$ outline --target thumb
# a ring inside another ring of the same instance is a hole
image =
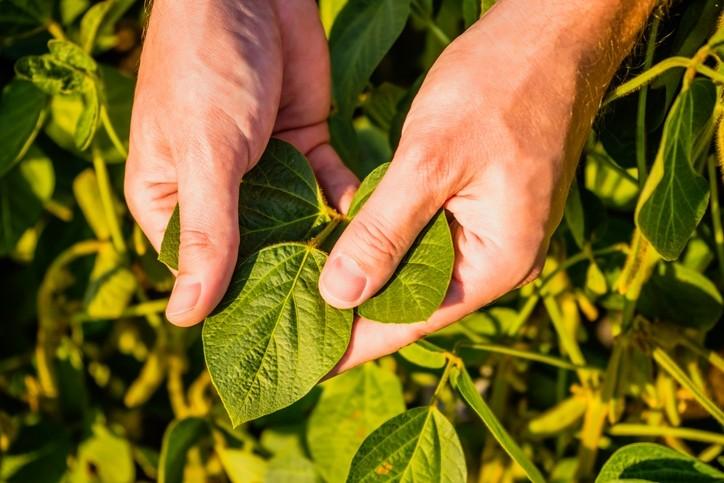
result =
[[[202,142],[180,154],[177,164],[179,212],[180,216],[180,237],[178,275],[166,311],[167,319],[175,325],[188,326],[199,322],[210,313],[220,301],[227,288],[236,263],[239,242],[238,207],[239,186],[244,167],[248,165],[245,143]]]
[[[336,243],[322,272],[319,285],[321,295],[331,305],[340,308],[351,308],[359,305],[375,294],[388,280],[421,231],[444,202],[433,176],[425,175],[426,170],[405,161],[392,163],[376,189]]]

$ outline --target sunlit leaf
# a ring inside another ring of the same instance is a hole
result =
[[[396,376],[372,363],[368,363],[340,375],[326,382],[323,386],[323,393],[317,405],[309,418],[307,439],[310,452],[326,481],[344,481],[355,453],[365,438],[387,420],[403,412],[405,408],[401,386]]]
[[[0,254],[7,254],[12,250],[24,232],[36,222],[42,211],[44,202],[52,196],[55,185],[55,176],[52,163],[48,157],[37,148],[32,147],[18,165],[0,179]]]
[[[674,450],[654,443],[633,443],[622,448],[615,452],[604,465],[596,479],[596,483],[619,482],[651,482],[662,483],[687,482],[720,482],[724,480],[724,473],[692,457],[685,455]]]
[[[457,435],[452,425],[435,406],[413,408],[389,420],[367,437],[353,459],[350,473],[347,479],[347,483],[383,481],[417,482],[415,481],[462,483],[466,482],[467,472],[463,452]]]
[[[445,296],[452,274],[454,251],[451,234],[444,212],[439,212],[417,238],[391,278],[383,288],[375,295],[357,308],[358,312],[365,317],[381,322],[406,323],[424,321],[439,307]],[[381,180],[389,165],[385,164],[376,169],[363,181],[350,206],[349,216],[355,217]]]
[[[330,34],[330,46],[334,97],[337,108],[342,116],[349,118],[357,104],[357,97],[365,87],[374,70],[400,34],[406,23],[410,9],[410,0],[349,0],[337,17]]]
[[[90,482],[99,481],[111,483],[126,483],[135,481],[135,469],[131,446],[127,440],[116,435],[103,425],[95,424],[92,429],[92,436],[81,443],[75,463],[72,471],[70,480],[74,482]]]
[[[268,464],[266,460],[255,454],[250,452],[237,449],[224,448],[219,451],[220,459],[224,470],[232,483],[264,483],[268,468]]]
[[[80,33],[80,46],[87,52],[91,52],[95,43],[97,34],[105,16],[106,16],[114,4],[114,0],[104,0],[95,4],[86,12],[81,20]]]
[[[271,244],[288,241],[307,241],[331,219],[313,173],[306,158],[290,144],[276,139],[272,139],[258,164],[242,180],[239,195],[239,223],[240,237],[239,258],[242,259],[263,247]],[[175,269],[178,265],[178,250],[180,234],[180,223],[178,209],[176,209],[166,230],[159,255],[160,260]]]
[[[636,212],[636,223],[642,233],[662,257],[668,260],[677,259],[706,210],[709,194],[707,181],[694,171],[692,164],[694,160],[694,145],[697,138],[710,120],[717,97],[716,89],[709,80],[696,79],[690,87],[682,92],[674,103],[665,123],[661,146],[639,200]]]
[[[206,362],[213,382],[234,425],[265,415],[289,405],[307,394],[318,381],[334,367],[346,350],[351,331],[352,311],[335,309],[324,302],[319,295],[317,284],[326,255],[312,247],[297,243],[286,243],[272,246],[261,250],[242,263],[234,273],[229,289],[221,303],[204,324],[203,339]]]

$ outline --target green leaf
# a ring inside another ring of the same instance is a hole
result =
[[[326,481],[344,481],[355,453],[366,437],[387,420],[403,412],[405,408],[401,385],[397,377],[392,373],[370,362],[342,374],[324,383],[322,396],[309,419],[307,437],[309,450],[320,472]]]
[[[0,178],[15,166],[25,154],[35,138],[45,119],[47,96],[31,83],[24,80],[14,79],[3,90],[0,99]]]
[[[184,468],[186,461],[186,454],[189,449],[196,444],[205,436],[209,434],[210,429],[207,421],[203,419],[194,417],[173,421],[167,428],[163,438],[158,470],[158,479],[159,483],[170,483],[183,482]]]
[[[114,4],[114,0],[104,0],[93,5],[85,14],[81,20],[80,33],[80,44],[84,51],[91,52],[95,43],[98,31],[104,19]]]
[[[614,453],[604,465],[596,479],[596,483],[619,482],[644,482],[667,483],[690,482],[720,482],[724,480],[724,474],[712,467],[693,458],[666,447],[652,443],[633,443],[621,448]]]
[[[465,28],[469,27],[479,19],[481,14],[481,0],[462,0],[462,9]]]
[[[89,78],[86,80],[82,95],[83,103],[83,109],[79,118],[75,129],[74,138],[75,145],[79,150],[83,151],[87,149],[94,138],[99,124],[101,107],[96,85],[94,81]]]
[[[664,259],[672,260],[678,257],[706,211],[709,194],[707,181],[695,172],[692,165],[696,140],[711,118],[717,98],[716,88],[709,80],[696,79],[687,90],[682,91],[672,107],[665,122],[661,145],[655,161],[638,202],[636,213],[636,223],[644,236]]]
[[[711,329],[719,320],[724,310],[724,301],[715,284],[702,274],[679,263],[666,264],[662,263],[643,287],[638,307],[642,313],[648,317],[675,323],[683,327],[689,327],[704,331]]]
[[[451,381],[462,397],[465,401],[475,412],[501,446],[511,457],[525,472],[528,478],[534,483],[545,482],[545,480],[540,472],[525,454],[519,446],[512,438],[480,395],[468,373],[464,368],[458,369],[456,366],[451,374]]]
[[[108,245],[99,251],[92,270],[84,302],[87,314],[92,317],[98,319],[106,318],[110,319],[119,318],[128,305],[137,288],[136,278],[112,246]]]
[[[5,176],[0,179],[0,254],[7,254],[12,250],[24,232],[37,221],[43,209],[43,203],[51,198],[55,185],[55,176],[51,160],[37,148],[32,146],[22,161]]]
[[[108,66],[99,65],[100,77],[102,82],[96,84],[96,88],[102,83],[106,110],[111,122],[119,137],[127,150],[130,126],[131,104],[134,87],[133,79]],[[77,148],[75,141],[76,130],[81,116],[85,108],[83,98],[80,94],[64,96],[54,96],[50,103],[50,118],[44,130],[53,141],[64,149],[90,161],[90,151],[83,152]],[[108,163],[116,163],[125,162],[124,158],[113,145],[104,129],[98,129],[96,135],[95,140],[99,147],[102,158]]]
[[[92,429],[93,435],[79,446],[77,458],[70,476],[70,481],[78,483],[99,481],[111,483],[126,483],[135,481],[135,470],[131,445],[127,440],[115,435],[107,428],[100,424],[95,424]]]
[[[358,307],[359,314],[373,320],[392,323],[409,323],[427,320],[443,301],[451,278],[454,259],[454,250],[451,234],[444,211],[440,211],[419,235],[391,278],[377,294]],[[355,217],[381,180],[389,166],[388,162],[374,170],[362,183],[350,205],[349,216]]]
[[[350,336],[353,314],[351,310],[340,310],[327,305],[319,295],[317,285],[326,254],[310,246],[298,243],[286,243],[265,248],[248,258],[235,271],[228,291],[214,313],[206,319],[203,329],[203,342],[206,361],[213,382],[234,425],[265,415],[292,404],[310,391],[318,381],[332,369],[346,351]]]
[[[71,94],[81,92],[84,86],[85,78],[85,74],[81,71],[59,60],[54,56],[50,54],[46,54],[38,56],[28,56],[20,58],[15,64],[15,68],[16,72],[19,77],[30,81],[43,91],[51,95],[66,94]]]
[[[397,114],[397,106],[406,94],[405,89],[389,82],[385,82],[370,91],[369,96],[364,100],[363,108],[365,113],[373,123],[386,132],[389,132],[394,119]]]
[[[264,482],[268,469],[267,461],[251,452],[237,449],[221,448],[218,451],[223,468],[232,483],[260,483]]]
[[[54,4],[54,0],[0,0],[0,31],[4,35],[2,36],[28,32],[40,26],[42,26],[51,20]]]
[[[334,97],[338,111],[344,117],[350,117],[357,104],[357,97],[365,87],[374,70],[403,30],[410,12],[410,0],[349,0],[337,17],[330,35],[330,47]]]
[[[71,25],[90,5],[90,0],[60,0],[59,4],[60,16],[63,25]]]
[[[398,352],[402,357],[413,364],[430,369],[439,369],[444,367],[448,361],[443,350],[432,344],[421,339],[420,341],[410,344],[400,349]]]
[[[326,35],[329,37],[332,27],[337,16],[347,2],[349,0],[319,0],[319,6],[320,16]]]
[[[458,437],[452,425],[435,406],[413,408],[389,420],[367,437],[355,456],[347,482],[349,483],[375,481],[413,482],[417,481],[462,483],[466,481],[467,473],[464,456]]]
[[[97,179],[95,172],[91,167],[81,172],[73,181],[73,193],[79,207],[95,236],[98,240],[110,240],[110,230],[102,204],[100,192]]]
[[[322,481],[317,472],[314,463],[305,457],[298,455],[285,455],[280,457],[276,457],[270,460],[265,478],[265,482],[270,483],[276,483],[280,482],[289,483],[321,483]]]
[[[272,244],[288,241],[309,240],[330,220],[329,212],[310,166],[305,157],[290,144],[280,140],[271,139],[260,161],[242,180],[239,195],[239,223],[240,235],[239,258],[241,260],[263,247]],[[159,260],[173,268],[177,268],[180,227],[178,209],[175,209],[162,242]]]
[[[61,62],[80,70],[90,73],[95,73],[98,67],[94,59],[74,43],[68,41],[55,39],[48,42],[48,47],[51,55]]]

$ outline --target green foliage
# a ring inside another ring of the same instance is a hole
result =
[[[722,481],[724,474],[710,466],[700,462],[696,459],[660,445],[649,443],[636,443],[621,448],[607,461],[596,480],[596,483],[636,481],[641,482],[657,482],[661,483],[689,481],[710,482]]]
[[[465,482],[467,477],[464,455],[456,432],[444,415],[434,406],[414,408],[387,421],[368,437],[363,442],[353,460],[347,482],[351,483],[383,480],[407,482],[420,481],[453,482]]]
[[[696,142],[711,119],[714,107],[719,97],[712,82],[702,79],[685,88],[674,103],[664,126],[661,148],[639,199],[636,216],[636,222],[642,233],[665,259],[670,260],[678,258],[688,240],[705,213],[709,196],[707,181],[695,172],[693,164],[696,158]]]
[[[330,34],[330,47],[332,63],[333,91],[337,109],[342,117],[350,117],[358,102],[357,97],[364,88],[375,69],[402,31],[410,12],[410,0],[349,0],[337,16]]]
[[[325,375],[334,367],[346,350],[350,336],[353,311],[335,309],[324,302],[318,294],[318,280],[326,257],[324,253],[305,244],[284,243],[265,248],[250,257],[238,267],[234,274],[227,294],[214,312],[206,320],[203,331],[204,352],[211,377],[234,425],[268,414],[291,404],[302,397]]]
[[[328,481],[344,481],[355,453],[366,437],[387,420],[403,412],[405,407],[401,386],[394,374],[371,363],[366,363],[323,384],[323,393],[308,422],[307,439],[310,452],[322,476]]]
[[[722,481],[722,344],[719,328],[724,310],[724,231],[721,212],[724,87],[721,6],[708,0],[676,2],[650,26],[645,45],[624,67],[588,140],[566,205],[565,221],[553,236],[542,276],[483,309],[391,355],[329,378],[349,346],[355,315],[393,323],[422,321],[439,307],[449,283],[454,253],[446,213],[438,212],[415,242],[388,283],[372,299],[354,310],[336,310],[323,302],[316,285],[328,253],[381,181],[399,140],[404,119],[426,73],[441,49],[492,7],[490,0],[320,0],[320,16],[331,43],[334,108],[329,122],[332,144],[363,181],[346,216],[329,207],[307,159],[290,144],[274,139],[240,185],[239,226],[241,243],[231,287],[203,327],[175,329],[162,318],[174,279],[166,266],[177,268],[181,223],[178,206],[169,222],[159,259],[125,208],[122,194],[137,57],[146,14],[143,2],[131,0],[0,0],[0,246],[0,299],[5,323],[0,347],[0,481],[230,481],[234,482],[449,481],[602,481]]]
[[[443,301],[452,273],[454,250],[450,231],[444,212],[439,212],[415,241],[405,257],[400,263],[394,275],[378,293],[360,306],[358,310],[360,314],[368,318],[382,322],[396,323],[415,322],[427,320]],[[362,207],[386,172],[388,164],[382,164],[365,178],[350,205],[349,216],[354,217]]]

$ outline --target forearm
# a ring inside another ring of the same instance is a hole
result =
[[[560,178],[558,204],[563,202],[589,129],[612,77],[635,43],[657,0],[546,0],[539,2],[532,8],[530,0],[500,0],[486,16],[455,42],[454,48],[466,52],[467,62],[480,69],[477,73],[479,94],[483,96],[508,96],[515,99],[517,106],[505,121],[514,129],[528,125],[532,127],[525,135],[535,141],[526,145],[539,146],[540,152],[521,154],[522,163],[527,154],[533,159],[550,159],[554,177]],[[568,133],[565,139],[560,138],[561,131]]]

